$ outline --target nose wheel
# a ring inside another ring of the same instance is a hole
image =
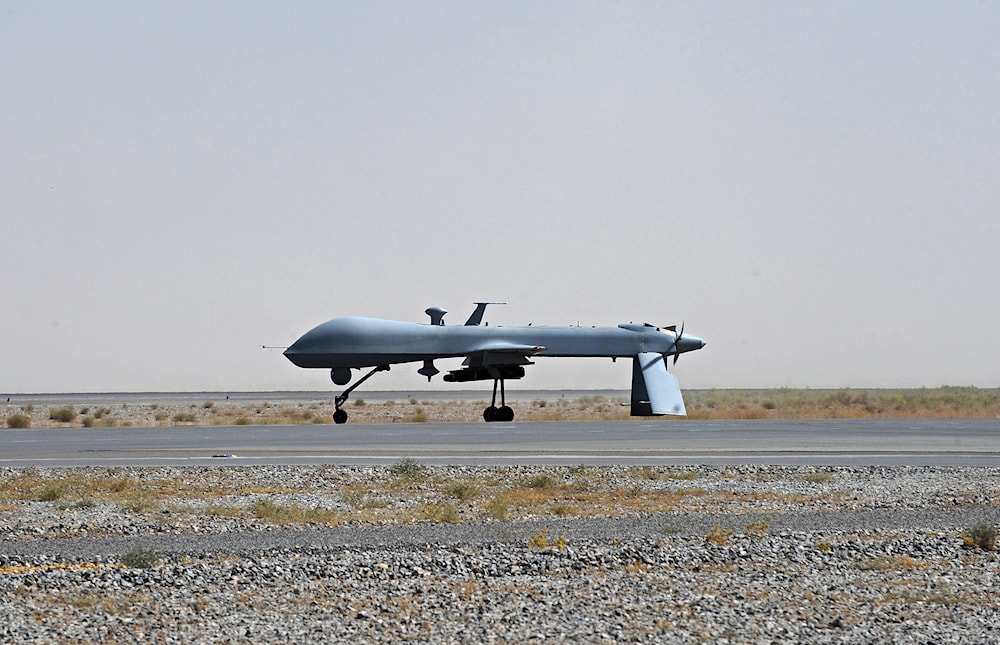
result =
[[[515,415],[513,409],[505,404],[505,396],[504,383],[503,379],[494,379],[493,394],[491,405],[484,410],[483,417],[485,422],[509,422],[513,421]],[[501,407],[496,407],[497,389],[498,382],[499,383],[501,398]]]
[[[376,373],[382,371],[388,371],[391,366],[383,365],[375,368],[361,378],[353,385],[340,394],[335,397],[335,410],[333,414],[334,423],[339,425],[347,422],[349,415],[342,407],[349,398],[350,393]]]

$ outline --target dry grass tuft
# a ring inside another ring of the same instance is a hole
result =
[[[251,514],[256,518],[279,524],[317,523],[329,525],[336,525],[341,523],[341,517],[337,511],[318,507],[307,507],[297,504],[278,504],[268,499],[261,499],[252,503],[249,507]]]
[[[987,551],[995,551],[998,533],[997,527],[992,524],[984,522],[979,522],[970,527],[965,533],[963,537],[963,543],[968,548],[978,548]]]
[[[509,517],[509,504],[504,496],[493,496],[482,510],[485,517],[501,521],[507,521]]]
[[[559,550],[564,550],[568,544],[568,540],[563,536],[559,536],[550,540],[548,529],[544,529],[528,538],[528,548],[543,550],[543,549],[552,548]]]
[[[24,429],[30,427],[31,423],[31,417],[25,414],[15,413],[15,414],[7,416],[5,421],[8,428],[15,429]]]
[[[719,525],[715,525],[710,533],[705,536],[706,542],[716,546],[723,546],[727,543],[729,538],[732,536],[733,532],[727,529],[722,529]]]
[[[801,476],[801,480],[810,483],[831,483],[835,478],[834,472],[826,471],[818,471],[806,473]]]
[[[455,506],[447,502],[441,501],[442,502],[426,503],[421,505],[418,509],[418,517],[422,520],[438,523],[448,523],[455,524],[461,521],[458,511]]]
[[[482,489],[475,481],[468,479],[453,482],[446,485],[444,490],[448,495],[456,498],[462,502],[467,502],[479,497],[482,495]]]
[[[766,532],[769,527],[768,523],[765,521],[749,522],[744,531],[744,536],[750,538],[764,539],[766,536]]]
[[[911,556],[903,555],[890,556],[886,555],[882,555],[877,557],[865,560],[858,565],[861,570],[872,571],[904,570],[915,569],[926,569],[932,567],[929,563],[912,558]]]

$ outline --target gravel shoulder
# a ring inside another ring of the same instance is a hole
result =
[[[285,641],[290,642],[603,642],[993,642],[1000,622],[996,593],[1000,561],[995,551],[967,546],[965,537],[972,526],[1000,524],[1000,469],[741,467],[640,468],[636,467],[395,467],[309,467],[277,466],[129,469],[11,469],[1,472],[0,550],[0,638],[6,642],[193,642]]]

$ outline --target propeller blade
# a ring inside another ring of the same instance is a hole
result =
[[[675,352],[673,356],[672,364],[676,365],[680,354],[678,344],[682,337],[684,332],[684,321],[682,321],[680,331],[676,333],[675,342]]]

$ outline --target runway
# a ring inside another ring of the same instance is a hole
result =
[[[287,464],[390,464],[406,456],[430,465],[501,465],[520,464],[583,465],[620,464],[634,465],[735,464],[845,466],[1000,466],[1000,419],[927,420],[885,419],[709,421],[653,419],[618,422],[471,423],[424,423],[270,426],[200,426],[89,428],[0,429],[0,467],[80,467]]]

